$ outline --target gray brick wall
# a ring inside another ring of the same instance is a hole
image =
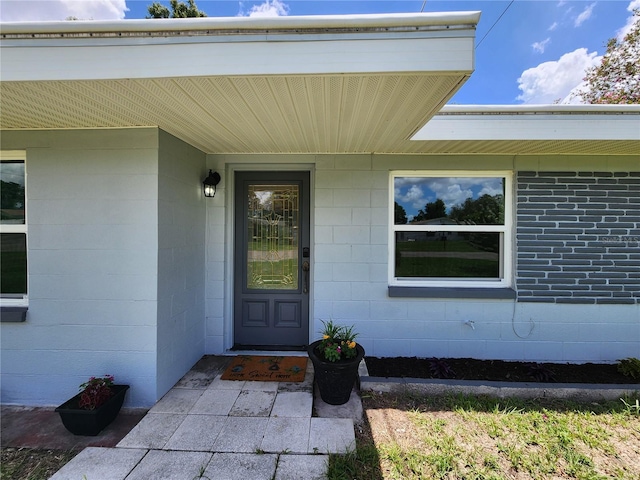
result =
[[[614,172],[535,172],[523,171],[517,173],[516,280],[518,302],[626,304],[640,303],[640,172],[622,173]]]

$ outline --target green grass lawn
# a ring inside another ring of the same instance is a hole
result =
[[[362,392],[367,421],[358,431],[356,452],[345,456],[331,455],[329,479],[404,479],[623,479],[636,480],[640,478],[640,412],[635,400],[579,403],[573,401],[544,399],[526,400],[463,396],[428,397],[410,393],[399,394]]]
[[[499,259],[477,258],[490,253],[466,240],[449,240],[445,242],[436,239],[430,241],[396,242],[396,264],[395,277],[419,277],[498,278],[499,274]],[[437,256],[426,256],[430,253],[435,253]],[[460,253],[458,257],[448,255]],[[478,254],[476,255],[463,255],[465,254]]]
[[[398,277],[453,277],[462,278],[466,277],[495,278],[499,278],[499,264],[498,260],[472,259],[441,257],[410,257],[400,259],[396,266],[395,275]]]

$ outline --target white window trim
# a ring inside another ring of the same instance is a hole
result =
[[[28,297],[29,288],[28,259],[28,217],[27,196],[25,192],[25,224],[20,224],[0,225],[0,233],[23,233],[26,235],[27,253],[27,295],[17,295],[14,297],[0,297],[0,307],[28,307],[29,302]],[[23,161],[25,166],[25,188],[27,184],[26,159],[26,151],[16,150],[5,150],[0,152],[0,161],[7,161],[14,160]]]
[[[389,177],[389,214],[388,221],[390,226],[388,235],[388,282],[390,286],[409,287],[466,288],[511,288],[513,280],[513,246],[514,212],[513,171],[441,171],[411,170],[409,171],[391,171]],[[475,177],[479,178],[492,177],[501,177],[505,179],[505,225],[497,225],[467,226],[449,225],[445,226],[447,231],[462,231],[495,232],[502,233],[502,279],[460,279],[438,278],[431,279],[419,278],[408,279],[395,277],[395,235],[397,231],[442,231],[443,227],[430,225],[395,225],[394,210],[395,195],[394,188],[394,180],[398,177]]]

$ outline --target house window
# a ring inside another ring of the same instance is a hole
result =
[[[27,236],[25,180],[25,156],[23,152],[0,152],[0,306],[27,306]]]
[[[512,178],[510,172],[423,172],[391,172],[392,207],[390,212],[389,285],[394,286],[431,287],[509,287],[511,283]]]

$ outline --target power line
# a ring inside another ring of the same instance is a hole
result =
[[[516,0],[511,0],[511,1],[504,10],[494,23],[476,46],[476,50],[484,40],[489,34],[491,31],[496,25],[514,2]],[[423,6],[424,8],[424,3]]]
[[[424,10],[427,0],[424,0],[422,4],[422,6],[420,12],[422,13]]]

